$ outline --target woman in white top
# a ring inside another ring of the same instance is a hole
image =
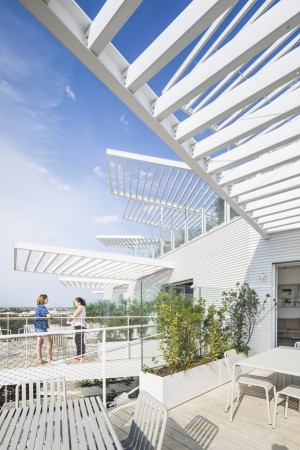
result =
[[[76,330],[82,330],[87,328],[86,321],[85,322],[86,315],[86,311],[85,307],[86,301],[79,297],[75,299],[74,303],[76,310],[70,317],[71,320],[73,320],[73,325]],[[75,341],[77,353],[77,357],[73,359],[80,362],[82,357],[85,353],[84,333],[80,332],[75,333]]]

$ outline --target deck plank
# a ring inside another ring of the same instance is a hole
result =
[[[256,396],[257,390],[252,391],[253,395],[245,395],[242,400],[232,423],[229,420],[229,414],[224,411],[229,385],[227,384],[211,391],[170,410],[163,445],[163,450],[254,450],[272,450],[276,449],[289,450],[300,450],[300,415],[298,411],[298,403],[291,400],[287,420],[283,418],[284,410],[283,401],[279,406],[279,412],[275,430],[267,423],[266,401],[263,395]],[[119,412],[119,419],[126,419],[126,426],[121,426],[121,420],[116,421],[116,430],[118,435],[123,438],[130,425],[130,416],[124,413],[121,417]],[[271,406],[271,414],[273,413],[274,403],[272,399]]]

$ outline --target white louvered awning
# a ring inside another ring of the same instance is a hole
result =
[[[126,286],[127,287],[131,281],[128,280],[114,279],[90,278],[86,277],[59,277],[59,281],[64,287],[75,288],[101,289],[106,289]]]
[[[107,247],[120,248],[126,248],[133,249],[137,248],[146,249],[152,248],[154,246],[159,246],[161,242],[160,238],[149,237],[140,235],[97,235],[96,238],[97,240]]]
[[[272,234],[300,228],[300,176],[299,167],[300,149],[299,138],[300,86],[299,73],[300,49],[299,42],[300,2],[296,0],[210,0],[194,0],[182,6],[182,12],[162,31],[158,29],[156,38],[130,63],[111,42],[127,21],[129,25],[141,0],[107,0],[93,20],[72,0],[20,0],[84,65],[110,89],[204,181],[259,233],[266,238]],[[126,44],[133,54],[138,42],[128,34]],[[155,2],[157,17],[160,13],[160,2]],[[155,76],[155,91],[149,87]],[[140,14],[140,20],[148,20],[146,14]],[[165,83],[166,73],[169,73],[169,81]],[[165,76],[159,77],[161,70]]]
[[[185,224],[189,226],[198,226],[202,221],[203,213],[213,217],[218,206],[217,200],[219,195],[183,162],[120,151],[118,150],[107,149],[108,170],[111,190],[112,193],[128,199],[124,214],[125,219],[176,230],[182,229]]]
[[[14,269],[18,271],[60,275],[61,276],[90,277],[88,278],[108,278],[114,280],[134,281],[140,278],[165,269],[173,269],[173,263],[169,261],[163,261],[156,259],[130,256],[126,255],[106,253],[94,251],[54,247],[29,243],[16,242],[14,249]]]

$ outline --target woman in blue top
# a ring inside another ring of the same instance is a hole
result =
[[[48,331],[48,320],[52,317],[45,305],[48,303],[48,296],[45,294],[40,294],[37,300],[37,307],[35,311],[35,331],[41,333]],[[37,342],[37,350],[38,364],[45,364],[46,362],[51,363],[52,361],[52,340],[51,336],[47,335],[45,336],[39,336]],[[44,341],[47,345],[47,361],[42,360],[42,348]]]

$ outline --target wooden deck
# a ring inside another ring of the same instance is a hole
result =
[[[298,411],[298,404],[290,399],[290,404],[287,421],[283,416],[283,402],[279,406],[279,412],[275,430],[268,424],[267,419],[266,400],[255,391],[251,391],[253,395],[245,395],[235,415],[233,423],[229,422],[229,414],[224,411],[229,385],[227,384],[177,407],[170,410],[164,442],[163,450],[249,450],[300,450],[300,415]],[[126,412],[118,413],[118,417],[113,416],[113,422],[121,438],[124,437],[124,430],[128,429],[128,424],[130,420],[128,413],[133,410],[132,405]],[[272,415],[274,404],[272,400],[271,407]]]

